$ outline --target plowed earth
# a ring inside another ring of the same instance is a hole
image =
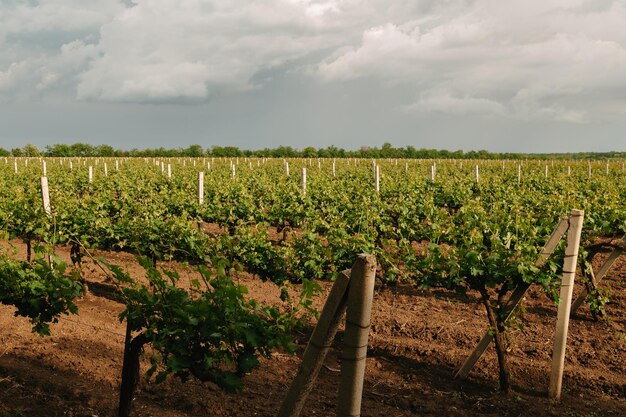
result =
[[[626,416],[626,260],[626,256],[618,260],[600,287],[611,287],[612,301],[607,308],[609,321],[594,321],[585,305],[570,325],[561,403],[550,402],[547,396],[556,313],[556,304],[535,287],[530,290],[524,302],[523,330],[511,331],[509,353],[513,385],[513,395],[503,396],[497,391],[497,363],[492,346],[465,380],[455,380],[451,376],[487,329],[486,315],[475,293],[462,296],[442,290],[420,290],[408,284],[378,290],[375,295],[362,410],[362,416],[530,416]],[[52,337],[40,337],[32,334],[27,319],[14,317],[12,307],[0,306],[0,417],[37,416],[115,416],[122,361],[124,326],[116,317],[124,307],[114,300],[103,272],[88,261],[84,268],[90,288],[89,294],[78,302],[79,315],[65,317],[52,327]],[[296,370],[309,335],[299,334],[297,356],[277,352],[247,377],[245,390],[238,394],[226,394],[210,383],[182,382],[172,378],[159,385],[142,380],[134,404],[134,415],[176,417],[199,416],[275,416]],[[335,414],[339,376],[340,331],[302,416],[331,416]],[[241,276],[241,282],[249,287],[251,297],[263,302],[277,302],[279,293],[275,285],[249,276]],[[143,271],[128,253],[96,253],[125,268],[135,277],[143,277]],[[2,246],[15,251],[14,256],[25,259],[25,250],[21,242],[2,242]],[[193,276],[192,268],[175,263],[162,263],[164,267],[176,269],[185,277]],[[324,292],[316,304],[320,308],[330,289],[330,283],[323,283]],[[56,251],[69,262],[69,251],[60,246]],[[597,255],[595,268],[609,254]]]

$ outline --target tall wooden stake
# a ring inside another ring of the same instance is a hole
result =
[[[48,181],[47,177],[43,176],[42,178],[41,176],[41,181],[42,201],[44,210],[48,216],[51,214],[51,207],[50,203],[49,190]]]
[[[377,164],[374,169],[375,171],[375,188],[376,194],[379,194],[380,192],[380,172],[379,167]]]
[[[357,259],[352,269],[346,317],[346,326],[344,344],[341,357],[342,361],[337,412],[337,417],[359,417],[361,413],[361,406],[363,385],[365,370],[374,287],[376,267],[376,258],[372,255],[360,254]]]
[[[204,171],[203,173],[202,171],[198,173],[198,201],[199,205],[202,205],[204,200]]]
[[[550,398],[560,400],[568,329],[572,295],[576,271],[580,240],[584,215],[584,211],[580,210],[572,210],[570,218],[570,227],[568,231],[567,244],[564,257],[563,273],[557,318],[557,327],[553,352],[552,369],[549,388],[549,394]]]

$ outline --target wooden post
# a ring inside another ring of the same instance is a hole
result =
[[[306,168],[304,167],[303,166],[302,171],[301,186],[303,194],[306,194],[307,183]]]
[[[14,160],[14,171],[16,175],[18,172],[18,167],[17,160]]]
[[[553,353],[552,368],[549,390],[549,398],[560,400],[566,346],[572,295],[576,271],[580,240],[584,216],[584,211],[580,210],[572,210],[570,218],[570,226],[568,231],[567,244],[564,257],[563,275],[559,300],[559,305],[557,317],[557,326]]]
[[[89,169],[88,175],[89,183],[91,183],[93,182],[93,168],[90,164]]]
[[[475,179],[476,183],[479,183],[479,166],[477,165],[475,165]]]
[[[562,237],[568,229],[569,225],[568,218],[561,219],[544,246],[538,258],[535,262],[535,266],[539,268],[542,267],[554,251]],[[494,337],[491,332],[487,331],[475,349],[468,357],[456,373],[453,378],[466,378],[470,371],[483,354],[492,341]],[[515,288],[506,304],[504,308],[505,314],[505,322],[509,319],[517,306],[530,286],[524,283]]]
[[[204,200],[204,172],[200,171],[202,172],[198,172],[198,201],[199,205],[202,205]]]
[[[289,164],[286,160],[284,164],[285,172],[286,176],[289,176],[290,175],[289,168]]]
[[[521,182],[521,168],[522,168],[521,164],[518,164],[518,184],[522,183]]]
[[[568,164],[567,169],[567,175],[568,177],[571,176],[571,168]]]
[[[431,165],[430,174],[430,178],[431,182],[435,182],[435,164]]]
[[[545,165],[545,169],[544,176],[547,180],[548,177],[548,165]]]
[[[298,371],[287,393],[279,411],[278,417],[295,417],[299,416],[309,394],[313,387],[319,371],[330,348],[346,308],[348,291],[350,279],[349,271],[343,271],[336,279],[321,313],[319,320],[307,345]]]
[[[41,183],[42,201],[44,210],[48,216],[51,214],[51,209],[49,193],[49,189],[47,177],[43,176],[41,178]]]
[[[42,161],[43,175],[45,178],[47,175],[47,170],[46,161]]]
[[[172,174],[171,165],[169,162],[167,166],[167,171],[168,179],[171,179],[172,178]]]
[[[379,194],[380,192],[380,172],[379,167],[377,164],[375,167],[375,188],[376,194]]]
[[[342,360],[337,412],[337,417],[358,417],[361,413],[361,407],[363,384],[365,371],[367,350],[376,270],[376,258],[372,255],[360,254],[352,268],[346,318],[346,325],[344,341],[341,357]]]
[[[104,176],[107,177],[108,175],[108,169],[106,161],[104,164]]]
[[[609,164],[607,161],[605,171],[606,175],[609,175],[610,170],[609,169]]]
[[[231,167],[231,173],[232,179],[235,179],[236,175],[236,169],[234,164],[232,164]]]
[[[592,174],[591,163],[592,162],[588,161],[588,178],[591,178]]]
[[[117,159],[115,162],[115,168],[116,172],[119,171],[119,162]]]
[[[336,162],[337,161],[333,160],[332,165],[332,173],[333,179],[336,175]]]

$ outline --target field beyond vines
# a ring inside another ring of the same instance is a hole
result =
[[[337,273],[350,267],[359,253],[372,253],[377,259],[377,283],[368,356],[363,408],[363,416],[458,415],[626,415],[626,255],[621,256],[603,281],[596,283],[594,274],[613,250],[620,247],[626,228],[626,173],[623,161],[520,161],[208,158],[0,158],[0,271],[5,279],[0,284],[0,416],[113,416],[117,405],[126,325],[118,319],[123,312],[143,350],[142,374],[152,366],[163,383],[142,375],[133,408],[136,416],[274,416],[300,361],[289,353],[285,336],[291,337],[300,356],[315,322],[312,310],[320,309]],[[591,294],[570,326],[561,404],[546,399],[565,243],[564,238],[544,265],[535,262],[554,227],[574,209],[585,210],[575,296],[585,286]],[[340,333],[303,415],[334,416],[338,382]],[[494,332],[500,360],[492,346],[465,381],[452,379],[453,373],[487,330]],[[506,322],[506,299],[517,286],[532,285],[520,308]],[[223,389],[251,370],[240,393],[226,394]],[[503,386],[502,369],[509,367],[511,394],[498,392]],[[185,354],[193,348],[209,354],[194,362]],[[221,333],[201,326],[213,317]],[[203,377],[183,383],[171,374]],[[272,353],[255,367],[266,345]],[[31,321],[13,315],[16,305]],[[185,303],[183,308],[167,302],[175,299]],[[72,304],[77,294],[88,287],[86,294]]]

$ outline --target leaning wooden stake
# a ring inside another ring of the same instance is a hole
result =
[[[475,349],[468,357],[457,372],[455,373],[454,378],[465,379],[476,363],[482,356],[494,338],[491,332],[487,331],[484,335]],[[568,219],[564,217],[558,224],[547,241],[534,265],[539,268],[542,267],[554,251],[560,240],[568,229],[569,223]],[[531,285],[524,283],[516,287],[512,293],[504,308],[505,318],[505,323],[511,317],[516,308],[522,300],[526,292]]]
[[[293,381],[278,413],[278,417],[298,417],[314,384],[320,369],[330,348],[346,308],[349,283],[350,279],[349,271],[344,271],[337,277],[321,313],[319,320],[304,353],[301,365],[296,376]]]
[[[374,255],[360,254],[357,259],[352,269],[346,317],[346,328],[343,348],[341,357],[342,361],[337,412],[337,417],[360,417],[363,385],[365,370],[374,287],[376,267],[376,259]]]
[[[567,245],[564,256],[563,275],[561,286],[557,319],[557,326],[553,354],[552,369],[549,388],[549,394],[550,398],[560,400],[566,346],[572,295],[576,270],[580,240],[584,215],[584,211],[580,210],[572,210],[570,218],[570,226],[568,232]]]
[[[605,277],[610,269],[614,263],[626,250],[626,236],[622,238],[619,244],[619,247],[613,251],[602,265],[599,270],[595,277],[596,284]],[[572,304],[571,310],[570,317],[573,317],[581,306],[585,301],[589,293],[585,287],[582,292]]]

